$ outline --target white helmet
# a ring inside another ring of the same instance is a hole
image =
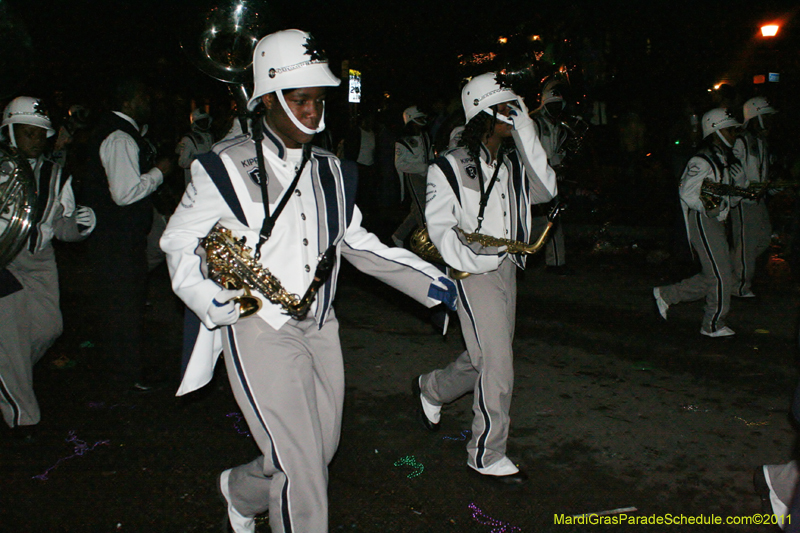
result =
[[[203,132],[208,131],[213,121],[212,117],[207,113],[200,108],[196,108],[191,112],[190,117],[190,122],[192,130]],[[208,120],[205,124],[201,126],[197,121]]]
[[[760,125],[764,128],[763,120],[761,119],[761,115],[777,113],[777,110],[771,106],[767,99],[761,96],[757,96],[746,101],[743,107],[744,123],[746,124],[753,118],[758,117]]]
[[[702,118],[702,130],[704,139],[715,132],[726,146],[732,147],[730,142],[721,135],[720,130],[731,127],[739,127],[741,126],[726,108],[715,108],[705,113]]]
[[[705,138],[711,134],[725,128],[732,127],[738,127],[742,125],[724,108],[715,108],[705,113],[702,118],[702,126],[703,138]]]
[[[42,128],[47,131],[47,138],[52,137],[55,133],[50,119],[42,104],[41,100],[33,97],[22,96],[16,98],[9,103],[3,112],[2,121],[0,128],[8,127],[9,131],[9,139],[12,145],[16,147],[16,142],[13,131],[12,124],[21,124],[30,125]]]
[[[505,102],[516,101],[521,98],[509,88],[503,87],[495,80],[496,75],[493,71],[475,77],[466,84],[462,91],[462,103],[465,113],[467,123],[481,111],[493,114],[490,110],[491,106]],[[498,119],[509,122],[504,116],[498,115]]]
[[[342,82],[329,70],[327,56],[317,46],[315,39],[308,33],[296,29],[280,31],[266,36],[259,41],[254,50],[253,65],[255,87],[253,95],[248,104],[248,109],[253,110],[257,105],[263,95],[282,90],[310,87],[337,86]]]
[[[196,108],[191,112],[190,119],[190,123],[194,124],[198,120],[208,119],[210,125],[212,121],[211,116],[200,108]]]
[[[549,103],[560,102],[562,103],[562,109],[566,106],[564,99],[558,86],[560,82],[556,80],[550,80],[544,87],[542,91],[541,102],[542,107]]]
[[[403,114],[403,118],[404,124],[408,124],[408,122],[412,122],[421,126],[427,125],[427,116],[423,111],[419,110],[417,106],[412,106],[404,110]]]
[[[288,107],[282,93],[286,89],[294,89],[312,87],[338,86],[341,82],[329,69],[327,58],[324,52],[318,48],[315,39],[308,33],[297,30],[285,30],[268,35],[260,40],[254,51],[253,68],[255,85],[253,97],[248,101],[248,110],[254,110],[264,94],[275,93],[283,109],[294,125],[301,131],[310,135],[323,131],[325,127],[324,110],[317,129],[311,129],[302,124]]]

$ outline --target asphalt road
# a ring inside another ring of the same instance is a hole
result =
[[[729,322],[737,336],[715,340],[699,336],[702,302],[673,306],[665,323],[656,317],[650,289],[694,273],[693,265],[663,259],[668,246],[658,239],[599,244],[596,236],[569,237],[571,276],[547,275],[539,257],[520,278],[515,358],[516,376],[508,454],[531,474],[529,484],[510,491],[469,476],[464,446],[471,419],[470,395],[444,408],[442,431],[427,434],[414,419],[408,384],[413,376],[447,364],[463,349],[457,322],[444,337],[434,332],[425,309],[348,267],[343,270],[336,306],[346,364],[347,391],[341,446],[330,468],[331,532],[461,532],[474,533],[621,531],[778,531],[773,526],[621,525],[569,525],[570,516],[628,508],[626,516],[652,520],[699,516],[741,519],[762,511],[752,487],[752,471],[757,465],[789,461],[796,439],[788,411],[796,381],[798,288],[783,263],[774,258],[759,272],[756,301],[734,300]],[[60,252],[66,332],[36,368],[36,387],[44,417],[29,443],[0,430],[0,532],[216,532],[225,511],[213,487],[219,471],[252,459],[258,452],[238,416],[222,363],[209,387],[180,399],[173,396],[178,384],[181,312],[169,289],[164,268],[154,271],[151,281],[148,364],[163,386],[151,394],[137,395],[111,389],[102,372],[103,354],[93,347],[92,334],[103,324],[86,324],[89,309],[104,304],[82,298],[83,273],[79,248]],[[260,520],[259,532],[270,529]]]

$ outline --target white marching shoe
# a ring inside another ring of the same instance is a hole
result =
[[[658,312],[663,319],[667,321],[667,312],[670,306],[666,302],[661,295],[659,286],[653,289],[653,294],[657,308]]]
[[[730,327],[725,326],[714,331],[708,331],[705,329],[701,329],[700,332],[702,335],[715,338],[718,337],[723,337],[732,336],[736,334]]]
[[[219,490],[227,505],[227,512],[230,529],[235,533],[255,533],[255,517],[247,517],[243,515],[236,510],[232,503],[228,484],[231,471],[231,468],[222,472],[219,477]]]

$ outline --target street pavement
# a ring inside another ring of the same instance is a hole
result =
[[[609,511],[639,520],[706,518],[749,520],[762,509],[752,486],[752,470],[760,464],[787,462],[792,456],[796,435],[788,412],[796,380],[798,286],[779,257],[761,265],[753,300],[734,300],[728,322],[738,335],[715,340],[699,335],[703,302],[673,306],[665,323],[657,317],[651,287],[676,281],[696,272],[693,264],[669,259],[670,248],[661,238],[629,237],[610,242],[597,231],[579,237],[568,235],[569,276],[547,274],[541,257],[534,257],[528,270],[520,274],[515,354],[515,382],[508,455],[531,475],[526,486],[510,490],[475,478],[467,471],[465,446],[471,424],[471,394],[444,407],[441,432],[429,433],[415,420],[409,385],[413,376],[446,365],[464,349],[457,320],[444,337],[432,329],[429,310],[345,265],[336,304],[345,359],[347,393],[340,449],[330,468],[330,531],[365,532],[458,532],[711,531],[776,532],[768,525],[581,525],[572,516]],[[103,377],[103,355],[93,347],[92,336],[102,324],[85,324],[88,309],[103,304],[82,299],[83,274],[79,249],[60,252],[66,332],[36,368],[36,387],[44,417],[29,441],[0,431],[0,532],[160,532],[217,531],[224,512],[213,485],[220,470],[250,460],[258,453],[231,397],[223,363],[209,387],[180,399],[173,396],[178,384],[182,308],[170,293],[165,268],[152,273],[149,317],[148,363],[161,387],[143,396],[112,389]],[[262,517],[258,532],[270,529]]]

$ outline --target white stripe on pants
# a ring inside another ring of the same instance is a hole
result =
[[[11,427],[38,424],[42,415],[33,389],[33,368],[63,332],[63,321],[59,306],[59,284],[54,252],[49,246],[37,254],[30,254],[26,249],[22,250],[8,268],[23,286],[22,290],[0,298],[0,410],[6,423]]]
[[[234,507],[245,516],[253,516],[269,509],[270,528],[275,533],[315,533],[328,531],[328,465],[337,449],[340,433],[344,388],[343,364],[336,317],[331,313],[323,328],[319,330],[313,317],[300,322],[290,321],[277,331],[257,317],[245,319],[227,329],[224,344],[225,361],[233,392],[253,436],[263,455],[250,463],[234,468],[229,479],[229,487]]]
[[[452,363],[443,369],[436,370],[422,377],[421,388],[427,398],[436,404],[449,403],[469,392],[474,391],[472,436],[467,446],[468,464],[474,468],[485,468],[504,458],[510,421],[509,413],[514,381],[512,342],[514,334],[516,302],[516,268],[510,260],[504,260],[498,270],[480,275],[474,275],[458,282],[459,290],[458,314],[467,349]]]

